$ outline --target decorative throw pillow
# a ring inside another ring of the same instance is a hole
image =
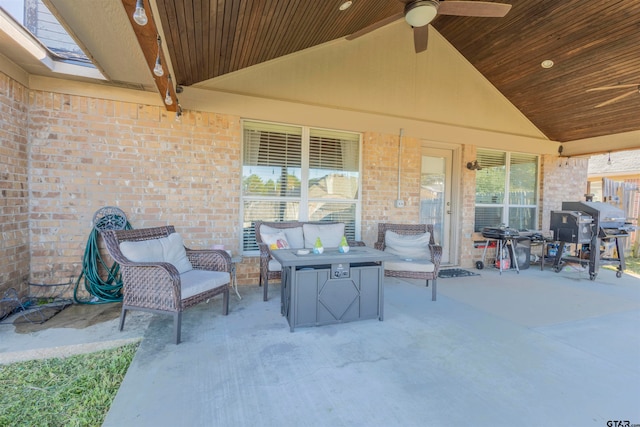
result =
[[[302,226],[282,228],[271,227],[263,224],[260,228],[261,237],[267,234],[276,234],[282,232],[285,236],[290,248],[304,248],[304,240],[303,235]]]
[[[334,248],[338,247],[344,235],[345,223],[327,224],[303,224],[304,242],[305,248],[312,248],[315,246],[316,238],[320,237],[323,247]]]
[[[263,242],[267,244],[270,249],[287,249],[290,247],[284,232],[281,231],[276,233],[270,234],[266,234],[261,231],[261,235]]]
[[[404,235],[388,230],[385,233],[385,251],[406,259],[430,259],[431,257],[429,247],[430,237],[430,233],[428,232],[410,235]]]

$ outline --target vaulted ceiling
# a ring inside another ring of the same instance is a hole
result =
[[[582,0],[503,0],[513,7],[503,19],[438,15],[431,24],[442,35],[537,127],[550,139],[561,142],[640,130],[640,95],[635,85],[640,83],[640,54],[637,49],[640,39],[640,2],[632,0],[586,1]],[[158,13],[178,84],[188,86],[355,33],[367,27],[402,14],[405,2],[400,0],[355,0],[347,11],[338,10],[341,1],[266,0],[253,2],[233,0],[156,0]],[[553,68],[544,68],[540,65],[546,60],[554,61]],[[614,87],[606,90],[587,91],[601,86]],[[622,95],[626,95],[606,105],[599,105]]]

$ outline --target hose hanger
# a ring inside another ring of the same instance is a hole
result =
[[[98,242],[101,231],[109,230],[123,230],[132,228],[122,210],[111,205],[100,209],[94,214],[92,230],[89,236],[83,258],[82,270],[76,282],[74,292],[74,302],[81,304],[97,304],[122,301],[122,282],[119,270],[120,266],[115,260],[111,266],[107,266],[100,253]],[[77,295],[78,287],[83,277],[85,290],[93,297],[88,300],[80,300]],[[103,279],[100,275],[101,270],[106,272],[106,279]]]

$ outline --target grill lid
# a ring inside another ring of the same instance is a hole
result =
[[[625,226],[626,218],[623,210],[606,202],[591,202],[582,201],[578,202],[562,202],[562,209],[565,210],[581,211],[593,216],[599,227],[606,228],[619,228]]]

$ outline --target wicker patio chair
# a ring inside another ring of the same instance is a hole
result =
[[[377,241],[374,245],[375,249],[381,250],[385,250],[386,244],[385,239],[386,231],[392,231],[401,235],[413,235],[422,234],[426,232],[430,232],[429,245],[431,256],[430,262],[433,263],[434,268],[432,272],[404,270],[391,269],[387,270],[386,266],[390,262],[385,262],[385,276],[390,277],[417,279],[422,279],[426,280],[426,285],[428,288],[430,279],[432,283],[432,300],[435,301],[437,292],[436,288],[438,275],[442,256],[442,250],[441,246],[435,244],[433,229],[433,224],[405,224],[379,223],[378,228],[378,237]]]
[[[101,232],[108,252],[120,266],[123,285],[123,303],[119,328],[122,332],[127,310],[138,310],[173,315],[174,323],[174,339],[176,344],[180,343],[182,314],[184,310],[219,294],[223,294],[223,314],[228,315],[231,262],[229,254],[222,250],[192,250],[185,247],[186,256],[194,270],[180,274],[175,265],[167,262],[133,262],[122,253],[120,245],[123,242],[138,242],[168,237],[175,232],[174,226],[163,226],[153,228],[126,230],[110,230]],[[203,274],[199,271],[221,272],[227,273],[228,278],[221,274],[212,275]],[[185,290],[186,298],[183,294],[183,284]]]
[[[263,300],[268,301],[268,281],[271,279],[281,279],[281,266],[273,259],[268,245],[264,243],[261,236],[260,229],[263,225],[273,228],[282,229],[301,227],[305,222],[297,221],[271,222],[256,221],[254,226],[256,239],[260,252],[260,267],[259,286],[263,286]],[[350,247],[359,246],[365,246],[364,242],[361,241],[349,240],[348,243]],[[324,221],[320,222],[306,222],[306,223],[317,224],[335,224],[339,222]]]

